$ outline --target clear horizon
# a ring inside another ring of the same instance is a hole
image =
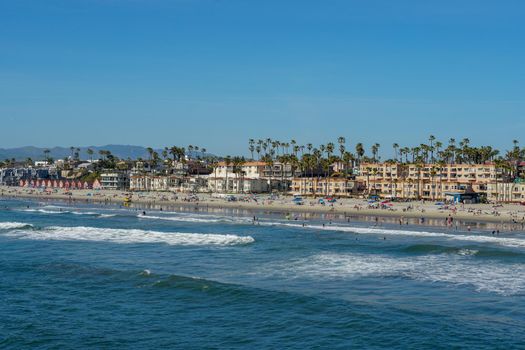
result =
[[[419,2],[415,1],[327,1],[253,2],[239,1],[144,1],[54,0],[44,3],[33,0],[0,3],[1,43],[4,52],[0,59],[0,114],[3,132],[0,148],[28,146],[46,147],[80,145],[126,144],[157,148],[169,145],[198,145],[215,154],[247,154],[248,139],[271,138],[286,141],[296,139],[299,144],[336,142],[343,135],[349,145],[380,143],[382,154],[389,155],[394,141],[403,146],[425,143],[431,133],[444,143],[452,136],[458,140],[468,137],[473,145],[491,145],[503,151],[511,148],[513,139],[519,139],[525,130],[525,102],[523,98],[525,49],[523,44],[525,4],[518,1],[462,1]]]

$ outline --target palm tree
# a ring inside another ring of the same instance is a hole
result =
[[[360,164],[363,157],[365,153],[365,151],[364,147],[362,143],[357,143],[355,147],[357,158],[358,160],[358,164]]]
[[[219,165],[219,163],[216,158],[213,158],[209,164],[209,165],[213,170],[215,177],[214,175],[215,188],[215,192],[217,192],[217,169]]]
[[[152,149],[154,148],[149,147],[148,146],[147,151],[149,154],[149,159],[150,165],[153,157],[154,150]]]
[[[436,198],[435,193],[436,195],[435,186],[435,181],[434,181],[437,174],[437,169],[435,165],[432,165],[431,170],[430,168],[431,186],[431,196],[432,200],[435,200]]]
[[[340,136],[339,138],[338,136],[338,141],[340,154],[341,160],[343,157],[343,155],[346,149],[345,146],[346,141],[345,137]]]
[[[269,169],[269,188],[270,194],[272,191],[272,185],[273,167],[273,163],[274,165],[273,159],[271,155],[267,153],[267,154],[264,155],[262,159],[265,163],[267,168]]]
[[[295,156],[296,155],[297,157],[297,153],[299,150],[300,149],[298,145],[297,147],[297,143],[295,139],[291,139],[290,143],[292,150]]]
[[[236,156],[237,157],[233,157],[232,161],[233,167],[233,172],[236,176],[237,182],[237,193],[239,193],[241,188],[242,179],[242,177],[240,182],[239,180],[239,175],[242,174],[242,166],[243,166],[245,162],[244,157],[240,157]],[[242,184],[242,186],[244,190],[244,186]]]
[[[415,165],[417,170],[417,199],[419,200],[421,195],[420,195],[421,177],[421,171],[423,168],[423,162],[421,158],[419,158],[416,163]]]
[[[94,152],[93,149],[89,148],[87,149],[87,153],[90,157],[90,162],[93,163],[93,156]]]
[[[399,144],[397,143],[393,143],[392,148],[393,146],[396,162],[398,159],[398,154]]]
[[[43,150],[44,156],[44,160],[49,163],[49,158],[50,150],[46,148],[46,149]]]
[[[438,153],[438,158],[440,158],[440,149],[441,149],[443,145],[442,142],[438,141],[437,140],[434,144],[434,148],[436,152],[437,155]]]
[[[249,150],[251,154],[251,158],[253,161],[254,157],[255,145],[255,140],[253,139],[249,139]]]
[[[378,159],[378,154],[380,146],[380,144],[376,143],[372,146],[371,150],[373,155],[373,159],[374,163],[377,163]]]
[[[430,157],[432,164],[434,161],[434,153],[433,155],[434,149],[434,143],[435,139],[436,139],[434,135],[430,135],[429,137],[430,147],[429,146],[430,153]]]
[[[439,192],[441,195],[441,197],[439,199],[443,200],[445,197],[443,194],[443,171],[446,165],[446,162],[442,159],[441,159],[437,162],[439,174],[438,173],[439,179]]]
[[[157,152],[155,151],[153,151],[152,156],[151,164],[154,169],[151,170],[154,172],[156,172],[156,168],[158,164],[159,158],[159,156]]]
[[[226,156],[224,161],[225,163],[226,168],[225,185],[225,193],[228,193],[229,188],[228,183],[228,173],[229,167],[232,162],[231,156],[227,155],[229,156]]]

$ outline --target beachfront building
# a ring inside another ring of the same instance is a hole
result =
[[[113,171],[109,172],[101,173],[100,178],[101,188],[111,190],[128,190],[130,186],[130,178],[127,172],[123,171]]]
[[[29,180],[50,179],[54,179],[58,178],[58,173],[54,167],[47,168],[10,168],[0,169],[0,185],[5,186],[18,186],[21,179],[22,180]]]
[[[364,195],[377,195],[383,198],[402,198],[411,199],[444,200],[447,193],[455,192],[460,193],[475,193],[487,197],[489,184],[497,182],[508,182],[508,174],[492,163],[484,164],[410,164],[388,163],[362,163],[357,180],[364,184]]]
[[[268,180],[260,178],[234,177],[215,178],[208,178],[208,188],[210,192],[219,193],[265,193],[269,191]]]
[[[87,189],[96,189],[99,184],[97,180],[93,181],[70,180],[66,179],[39,179],[31,180],[19,180],[19,187],[31,188],[48,189],[80,190]]]
[[[260,161],[248,161],[236,167],[231,162],[227,165],[224,161],[218,163],[208,178],[209,183],[208,188],[212,191],[219,193],[260,193],[269,192],[272,190],[288,192],[290,188],[293,177],[301,175],[300,171],[294,169],[291,165],[278,162],[270,164]],[[266,185],[262,184],[266,181]]]
[[[171,177],[166,176],[146,175],[130,175],[130,190],[135,191],[168,191],[171,185]]]
[[[266,163],[258,161],[248,161],[237,167],[230,163],[228,165],[224,161],[218,163],[211,174],[208,177],[208,187],[209,191],[217,193],[263,193],[269,191],[269,181],[265,176]]]
[[[188,192],[192,193],[197,192],[207,192],[207,178],[203,176],[176,176],[172,175],[168,176],[146,174],[140,175],[136,174],[130,176],[130,191],[158,191],[181,192]]]
[[[521,181],[517,181],[513,182],[497,183],[496,182],[488,184],[487,191],[487,198],[489,202],[498,202],[521,203],[525,203],[525,182]]]
[[[349,197],[356,194],[358,187],[355,181],[342,178],[331,178],[327,177],[323,178],[315,177],[307,177],[299,178],[297,177],[293,179],[291,187],[291,193],[297,195],[326,196]]]
[[[222,161],[217,163],[217,165],[210,175],[210,177],[224,178],[227,177],[236,177],[238,173],[242,173],[245,177],[254,178],[264,178],[264,171],[266,166],[264,162],[252,161],[248,161],[241,165],[238,169],[234,169],[233,164],[229,163],[227,166],[226,162]],[[237,172],[234,170],[238,170]]]

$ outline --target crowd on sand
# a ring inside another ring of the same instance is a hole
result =
[[[344,215],[344,217],[359,216],[368,216],[374,218],[389,218],[401,224],[407,223],[409,219],[424,224],[430,221],[437,222],[450,227],[456,225],[458,221],[483,222],[508,225],[514,229],[523,229],[525,225],[525,206],[518,204],[475,204],[451,203],[428,201],[411,201],[407,202],[387,201],[373,201],[355,198],[336,198],[326,199],[303,197],[299,203],[293,196],[281,195],[247,195],[239,194],[227,195],[174,193],[170,192],[132,192],[109,190],[65,190],[43,191],[35,188],[7,187],[0,186],[0,197],[5,198],[32,198],[44,200],[64,200],[76,202],[97,203],[118,203],[132,205],[154,205],[177,206],[197,208],[234,208],[250,210],[263,210],[287,213],[331,213]]]

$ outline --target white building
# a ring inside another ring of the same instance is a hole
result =
[[[493,202],[511,202],[520,203],[525,202],[525,183],[523,182],[514,183],[514,182],[508,183],[510,182],[498,183],[494,182],[487,185],[487,197],[488,201]]]
[[[220,178],[208,177],[208,187],[209,191],[217,193],[263,193],[268,192],[269,188],[268,182],[266,179],[258,178],[248,178],[240,177],[232,176],[234,177],[229,176],[228,178]]]
[[[125,190],[129,189],[130,183],[130,179],[127,173],[123,172],[108,172],[101,174],[101,181],[100,181],[102,189],[119,190]]]

